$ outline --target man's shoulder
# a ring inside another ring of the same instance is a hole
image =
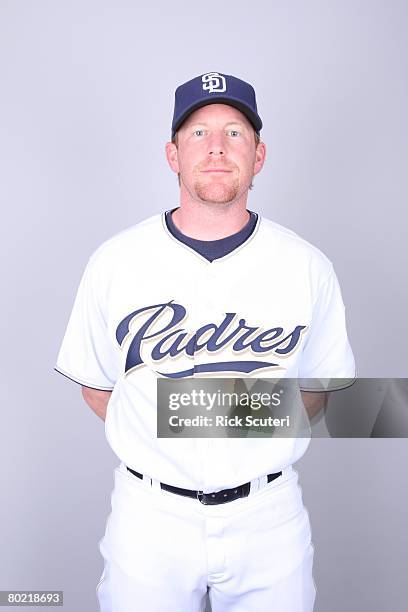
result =
[[[261,216],[259,228],[259,236],[263,242],[286,257],[312,262],[319,267],[328,271],[332,268],[332,262],[319,248],[302,237],[294,231],[267,218]]]
[[[156,214],[118,232],[100,244],[90,255],[90,260],[94,262],[113,260],[117,257],[121,257],[126,256],[126,253],[136,250],[141,250],[145,247],[152,244],[152,240],[156,240],[161,231],[163,223],[162,214]]]

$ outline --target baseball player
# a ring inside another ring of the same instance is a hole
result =
[[[115,468],[111,512],[99,547],[105,564],[97,592],[101,612],[183,612],[204,611],[207,591],[213,612],[311,612],[316,597],[312,573],[313,550],[309,520],[293,465],[304,453],[310,440],[306,438],[223,439],[219,438],[157,438],[157,379],[234,376],[248,378],[353,379],[356,367],[347,337],[343,302],[332,263],[317,249],[291,231],[247,209],[248,192],[265,161],[265,145],[260,139],[261,122],[252,86],[234,76],[213,72],[198,76],[176,88],[171,142],[166,145],[167,162],[179,178],[180,204],[150,218],[108,239],[91,255],[81,280],[55,369],[81,385],[85,401],[105,421],[106,438],[121,463]]]

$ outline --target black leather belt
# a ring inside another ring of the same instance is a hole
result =
[[[202,491],[198,491],[187,489],[177,487],[163,483],[160,483],[161,489],[172,493],[197,499],[203,504],[208,505],[214,505],[229,502],[239,498],[248,497],[250,490],[250,482],[232,488],[219,491],[212,493],[203,493]],[[281,471],[277,473],[267,475],[267,481],[268,483],[279,477],[282,473]],[[140,479],[143,479],[143,475],[132,469],[127,466],[127,470]]]

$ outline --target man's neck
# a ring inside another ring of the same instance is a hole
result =
[[[246,199],[229,204],[207,203],[203,203],[196,201],[182,201],[179,208],[172,215],[172,219],[177,229],[185,235],[200,240],[214,240],[221,239],[239,232],[246,225],[250,218],[250,214],[246,209]]]

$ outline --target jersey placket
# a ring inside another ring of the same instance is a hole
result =
[[[217,272],[222,260],[215,260],[212,262],[203,261],[198,274],[195,280],[195,287],[193,305],[192,309],[194,322],[196,324],[195,333],[200,327],[209,323],[219,324],[221,314],[214,298],[218,293],[219,289]],[[202,467],[203,480],[202,489],[205,492],[211,492],[215,489],[212,480],[212,476],[217,470],[217,463],[213,452],[214,446],[214,439],[210,438],[196,438],[197,449]],[[211,356],[206,354],[203,350],[197,353],[195,351],[193,359],[195,376],[196,376],[197,365],[211,361]],[[204,410],[200,407],[200,414],[204,414]]]

